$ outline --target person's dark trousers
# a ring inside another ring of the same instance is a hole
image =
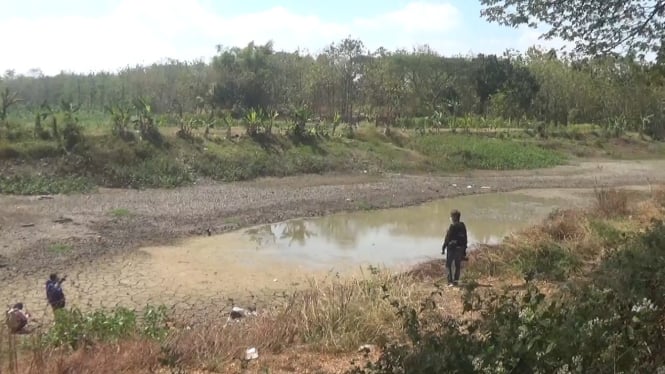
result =
[[[448,248],[446,252],[446,266],[448,274],[448,284],[457,284],[460,277],[461,263],[463,248],[457,247],[452,248]],[[453,276],[452,267],[454,262],[455,268],[454,274]]]

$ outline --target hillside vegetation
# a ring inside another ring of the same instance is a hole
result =
[[[125,69],[117,73],[41,75],[37,70],[26,76],[7,71],[0,82],[0,192],[26,194],[87,191],[97,186],[145,188],[183,186],[203,178],[234,182],[258,177],[331,172],[444,172],[474,169],[522,169],[548,167],[564,163],[569,156],[660,157],[663,146],[657,141],[665,136],[665,88],[660,61],[648,63],[631,56],[576,59],[558,56],[552,51],[530,50],[523,54],[445,57],[425,46],[411,51],[368,50],[360,40],[346,39],[330,45],[318,56],[274,51],[271,44],[219,49],[210,63],[174,61]]]

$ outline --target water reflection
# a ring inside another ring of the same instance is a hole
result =
[[[377,211],[367,211],[333,215],[314,219],[300,219],[263,226],[246,231],[245,235],[257,244],[257,250],[269,255],[315,265],[327,266],[332,263],[346,262],[350,264],[363,263],[381,263],[389,266],[410,263],[439,255],[442,240],[449,223],[449,211],[454,208],[461,210],[463,221],[467,224],[470,244],[497,243],[513,231],[526,227],[542,219],[554,209],[567,205],[565,200],[540,198],[512,193],[508,194],[484,194],[443,200],[414,207]]]

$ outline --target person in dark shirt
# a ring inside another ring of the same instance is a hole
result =
[[[62,278],[58,278],[57,274],[52,273],[46,283],[46,293],[47,299],[52,308],[54,312],[59,309],[63,309],[65,306],[65,296],[61,284],[66,280],[66,276]]]
[[[465,224],[460,221],[461,217],[461,213],[456,209],[451,211],[451,223],[446,234],[442,248],[442,254],[446,254],[446,266],[448,274],[448,286],[456,286],[459,281],[462,258],[466,256],[467,242],[467,232]],[[454,262],[455,270],[453,275],[452,266]]]

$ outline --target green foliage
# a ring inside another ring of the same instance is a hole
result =
[[[163,138],[156,125],[152,109],[147,100],[144,98],[139,97],[134,100],[133,106],[136,114],[132,118],[133,123],[138,130],[142,139],[156,145],[161,145],[163,142]]]
[[[167,156],[158,156],[160,155],[142,160],[136,160],[136,163],[130,164],[111,164],[106,166],[96,177],[102,185],[111,187],[134,188],[156,188],[160,187],[171,188],[190,184],[194,180],[191,174],[183,164]]]
[[[296,139],[299,140],[305,139],[307,136],[306,128],[307,122],[312,118],[312,112],[308,106],[299,106],[301,107],[294,108],[291,115],[292,119],[291,135]]]
[[[577,272],[580,268],[582,263],[577,254],[571,253],[570,249],[554,242],[540,244],[535,248],[523,251],[521,255],[513,260],[512,264],[516,269],[518,274],[531,274],[539,279],[555,281],[564,281]]]
[[[40,103],[57,103],[63,98],[76,98],[82,109],[98,116],[78,121],[85,128],[98,127],[110,120],[99,116],[104,110],[111,118],[112,134],[130,142],[137,137],[157,145],[163,143],[158,129],[164,123],[181,127],[177,135],[191,141],[197,129],[206,127],[205,138],[212,123],[225,119],[227,113],[246,127],[250,136],[263,132],[270,134],[277,118],[296,122],[292,108],[309,107],[311,122],[319,123],[314,132],[318,137],[327,136],[327,129],[319,124],[332,122],[335,130],[343,121],[349,138],[353,137],[358,124],[369,121],[389,132],[394,125],[418,129],[420,133],[447,128],[469,131],[483,124],[476,116],[481,114],[490,126],[496,125],[495,117],[504,119],[502,126],[539,121],[545,126],[584,122],[598,124],[608,128],[617,118],[622,120],[621,132],[609,131],[608,135],[637,130],[654,138],[665,138],[665,116],[662,103],[665,96],[665,78],[662,59],[649,63],[632,54],[587,59],[557,55],[555,51],[543,51],[533,48],[523,53],[507,52],[503,55],[479,55],[471,58],[442,56],[427,45],[407,50],[388,51],[384,48],[369,52],[361,41],[347,38],[326,47],[317,55],[274,51],[271,42],[264,45],[252,43],[240,48],[218,47],[218,52],[211,64],[174,61],[126,69],[116,74],[62,74],[57,77],[38,77],[15,76],[2,82],[12,92],[21,92],[25,100],[15,105],[8,120],[19,122],[32,121]],[[34,123],[36,139],[58,138],[63,113],[47,114]],[[295,136],[309,136],[312,132],[294,124]],[[429,119],[435,111],[447,114],[440,120]],[[533,1],[534,7],[545,6],[543,1]],[[174,112],[183,120],[173,124]],[[339,114],[340,122],[335,125],[334,114]],[[524,4],[523,1],[510,0],[506,3]]]
[[[80,347],[87,346],[99,342],[116,341],[119,339],[131,336],[136,330],[137,320],[134,312],[125,308],[117,308],[109,312],[98,311],[90,313],[84,313],[77,309],[67,310],[62,309],[56,311],[55,324],[48,332],[45,337],[46,343],[52,346],[68,346],[74,350]]]
[[[27,175],[0,176],[0,193],[8,194],[27,195],[58,194],[80,193],[89,192],[94,189],[94,183],[89,179],[85,177],[76,177],[72,176],[68,177],[49,176],[32,174],[25,174]]]
[[[25,160],[29,161],[46,158],[52,166],[47,174],[17,171],[0,178],[0,192],[18,194],[64,193],[89,191],[94,185],[119,188],[179,187],[193,183],[200,176],[222,181],[239,181],[265,176],[286,176],[298,174],[373,170],[404,171],[442,171],[474,169],[509,169],[546,167],[564,163],[564,158],[553,151],[543,149],[514,140],[467,135],[434,135],[426,133],[417,137],[409,137],[399,134],[385,135],[370,128],[360,132],[352,139],[330,136],[322,129],[316,132],[309,128],[300,138],[279,135],[221,140],[199,138],[195,141],[174,138],[157,146],[147,142],[127,142],[115,136],[96,136],[68,153],[51,141],[29,141],[13,143],[0,142],[0,158]]]
[[[436,169],[461,170],[468,169],[491,169],[496,170],[519,169],[527,169],[549,167],[561,164],[564,160],[560,154],[534,145],[514,140],[503,140],[491,138],[461,135],[439,135],[414,138],[412,147],[416,150],[431,158],[432,167]]]
[[[80,108],[80,106],[76,106],[70,102],[62,101],[60,110],[63,114],[64,127],[62,133],[62,142],[64,149],[68,152],[74,151],[76,147],[83,143],[84,138],[83,137],[82,129],[78,122],[76,114]]]
[[[18,143],[20,142],[0,142],[0,159],[12,159],[37,160],[47,158],[52,158],[63,155],[64,151],[54,143],[49,141],[37,140],[34,141],[31,140]]]
[[[155,340],[162,341],[167,337],[168,333],[167,318],[168,320],[168,311],[165,305],[156,306],[148,305],[143,312],[143,316],[141,328],[142,335]]]
[[[118,209],[114,209],[110,212],[112,216],[116,217],[117,218],[127,217],[131,215],[131,211],[127,209],[123,208],[116,208]]]
[[[107,106],[106,105],[105,109],[111,116],[112,124],[111,133],[115,136],[127,141],[134,140],[134,136],[129,127],[132,119],[131,112],[131,108],[118,104],[115,105]]]
[[[48,250],[51,252],[57,254],[64,254],[70,252],[72,249],[72,247],[66,244],[54,244],[50,246],[49,245]]]
[[[610,224],[599,219],[594,220],[590,221],[590,227],[595,233],[598,237],[602,238],[603,243],[605,248],[616,248],[625,238],[625,233],[617,229]]]
[[[133,336],[142,336],[160,341],[166,338],[168,331],[166,323],[167,319],[167,310],[165,306],[152,306],[148,305],[143,312],[142,319],[137,318],[136,312],[122,307],[118,307],[109,311],[96,311],[89,313],[83,313],[79,309],[65,310],[57,310],[55,316],[55,324],[48,331],[43,338],[45,344],[55,347],[67,346],[74,350],[103,342],[113,342]]]
[[[18,97],[18,92],[11,92],[7,86],[0,94],[0,121],[4,121],[7,119],[8,109],[13,106],[23,101]]]
[[[665,364],[665,330],[661,327],[665,305],[665,226],[662,222],[656,222],[646,233],[625,239],[617,250],[608,255],[588,281],[573,282],[559,294],[547,297],[535,286],[528,286],[522,293],[509,290],[480,292],[475,284],[469,284],[463,296],[465,312],[474,312],[479,318],[454,320],[442,317],[436,311],[436,294],[426,300],[420,312],[395,303],[398,313],[403,319],[406,332],[410,340],[409,344],[386,344],[380,359],[364,368],[355,368],[351,373],[469,373],[552,373],[659,372]]]
[[[665,1],[617,0],[594,1],[576,0],[551,1],[543,0],[481,0],[481,4],[485,7],[480,13],[489,21],[512,27],[523,25],[535,26],[539,23],[547,24],[551,28],[543,35],[547,38],[561,38],[575,43],[577,51],[588,54],[612,53],[617,47],[626,47],[631,51],[650,52],[657,50],[662,41],[662,31],[665,27]]]

